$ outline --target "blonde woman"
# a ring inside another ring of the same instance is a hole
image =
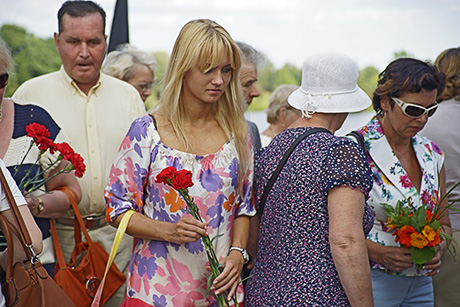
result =
[[[134,209],[139,212],[132,216],[126,232],[139,238],[131,262],[128,275],[128,288],[124,306],[207,306],[213,304],[214,298],[206,296],[207,257],[200,236],[220,237],[214,241],[214,248],[225,270],[215,279],[211,288],[216,294],[225,293],[230,297],[236,292],[241,303],[243,289],[238,284],[242,267],[247,260],[246,248],[250,216],[254,215],[255,211],[251,203],[253,162],[251,143],[244,117],[244,102],[238,77],[241,61],[239,50],[230,36],[221,26],[211,20],[192,20],[183,27],[175,43],[165,77],[165,87],[157,108],[149,115],[138,119],[134,122],[123,143],[113,166],[106,191],[107,213],[112,225],[117,226],[127,210]],[[173,189],[166,185],[155,182],[155,177],[167,166],[190,170],[194,184],[189,190],[205,222],[199,222],[184,211],[186,205]]]

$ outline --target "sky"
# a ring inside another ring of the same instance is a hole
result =
[[[434,61],[437,55],[446,49],[460,46],[460,0],[264,0],[128,0],[130,32],[130,43],[140,49],[147,51],[163,51],[170,53],[175,40],[182,26],[190,20],[200,18],[209,18],[222,25],[234,39],[248,43],[263,53],[278,69],[287,63],[295,65],[300,68],[306,57],[322,52],[341,52],[351,57],[361,69],[367,66],[374,66],[381,72],[392,59],[394,52],[404,51],[418,59]],[[64,1],[58,0],[0,0],[0,24],[11,23],[24,27],[29,32],[41,38],[49,38],[57,29],[57,12]],[[116,0],[95,0],[103,7],[107,14],[107,35],[110,31]]]

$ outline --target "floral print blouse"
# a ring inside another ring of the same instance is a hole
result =
[[[385,246],[399,246],[394,237],[385,225],[388,218],[381,203],[385,203],[394,207],[399,199],[405,205],[411,200],[416,208],[423,204],[433,208],[436,203],[439,194],[439,176],[444,160],[444,156],[440,149],[430,140],[418,134],[411,138],[412,145],[421,168],[422,174],[420,194],[416,189],[388,143],[378,118],[375,116],[363,127],[358,130],[364,137],[368,152],[366,157],[372,169],[374,184],[368,202],[373,210],[375,216],[374,225],[371,231],[368,235],[368,239]],[[391,275],[408,276],[422,276],[426,274],[425,270],[418,270],[414,267],[398,272],[392,271],[377,263],[372,263],[372,267],[382,270]]]
[[[107,219],[113,221],[117,216],[130,209],[138,211],[152,219],[176,223],[185,212],[186,204],[176,191],[167,185],[154,182],[156,177],[164,168],[170,166],[191,171],[194,184],[188,191],[199,208],[202,218],[209,222],[208,232],[211,238],[221,236],[213,241],[216,254],[219,258],[226,257],[231,243],[233,220],[240,215],[252,216],[256,213],[252,203],[252,177],[253,168],[251,155],[251,166],[244,176],[242,194],[237,193],[238,171],[238,156],[233,138],[223,145],[217,153],[202,156],[178,151],[163,144],[151,118],[145,116],[135,120],[123,142],[110,174],[109,183],[105,191]],[[163,241],[139,239],[134,249],[127,278],[127,303],[138,306],[206,306],[215,304],[214,299],[206,296],[206,284],[209,273],[205,268],[207,261],[206,253],[201,239],[193,243],[177,244]],[[241,285],[238,290],[239,301],[242,301],[243,290]]]

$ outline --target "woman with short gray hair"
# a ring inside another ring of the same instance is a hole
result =
[[[106,59],[102,68],[103,72],[114,77],[127,82],[134,86],[139,92],[144,103],[151,94],[151,91],[154,84],[154,74],[157,63],[153,55],[147,52],[141,51],[128,44],[126,44],[108,54]]]

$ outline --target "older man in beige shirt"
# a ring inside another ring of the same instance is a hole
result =
[[[134,87],[124,82],[101,73],[100,69],[107,49],[105,30],[105,13],[101,7],[90,1],[66,1],[58,12],[59,32],[54,34],[55,44],[63,65],[59,71],[31,79],[20,86],[14,95],[15,100],[35,101],[46,107],[68,136],[75,151],[81,154],[87,167],[86,173],[79,181],[82,191],[82,198],[79,207],[92,239],[99,242],[110,252],[116,229],[105,223],[105,212],[104,189],[107,184],[109,171],[122,141],[134,119],[141,116],[146,112],[139,94]],[[68,261],[74,247],[73,220],[71,211],[67,215],[57,220],[56,226],[63,250],[65,259]],[[122,272],[126,272],[132,253],[132,238],[126,235],[115,258],[115,263]],[[125,287],[121,287],[115,296],[105,306],[120,306],[125,294]]]

